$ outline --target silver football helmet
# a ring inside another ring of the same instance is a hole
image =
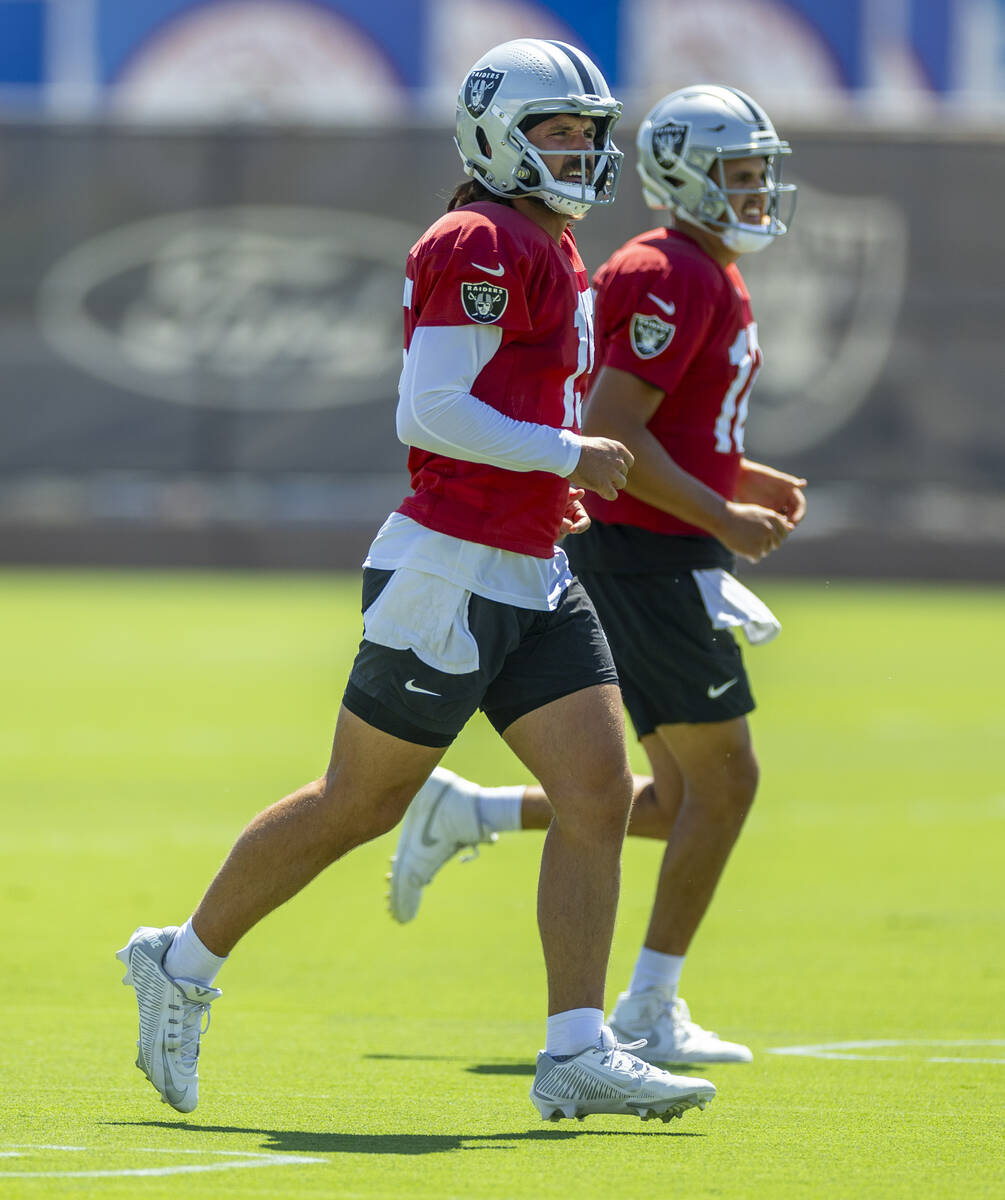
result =
[[[780,163],[776,168],[776,159],[791,152],[788,142],[780,140],[767,114],[753,99],[735,88],[713,85],[692,85],[665,96],[644,119],[637,134],[638,162],[644,197],[650,209],[671,209],[677,216],[717,235],[728,248],[743,253],[758,251],[786,232],[795,206],[795,185],[781,183]],[[764,185],[753,189],[726,188],[723,160],[762,156],[765,160]],[[752,194],[766,196],[764,222],[756,224],[741,222],[729,201],[730,196]]]
[[[622,112],[622,105],[612,97],[602,73],[584,53],[564,42],[522,37],[498,45],[481,57],[468,72],[458,95],[455,140],[467,174],[480,181],[491,193],[503,197],[534,196],[554,211],[579,218],[593,206],[613,202],[623,158],[611,139],[612,128]],[[563,112],[594,119],[596,127],[594,150],[581,152],[579,181],[557,179],[547,164],[557,156],[568,157],[570,152],[542,151],[531,144],[521,126]]]

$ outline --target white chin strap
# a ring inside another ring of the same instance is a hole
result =
[[[724,246],[735,253],[746,254],[759,252],[769,245],[779,236],[786,232],[786,227],[777,221],[773,221],[767,226],[760,225],[755,226],[741,222],[731,226],[721,232],[720,238]]]
[[[547,207],[556,212],[579,220],[588,213],[592,205],[588,203],[558,194],[550,190],[539,193],[539,197]],[[587,188],[587,194],[593,194],[594,188]],[[581,190],[577,188],[577,193]]]

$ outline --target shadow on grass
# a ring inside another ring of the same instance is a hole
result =
[[[411,1054],[385,1053],[369,1053],[359,1056],[367,1060],[408,1062],[412,1061],[449,1062],[470,1062],[470,1055]]]
[[[495,1075],[534,1076],[536,1069],[535,1063],[524,1060],[518,1062],[506,1061],[474,1064],[467,1067],[466,1071],[479,1075]],[[371,1060],[396,1061],[427,1061],[470,1062],[468,1056],[381,1054],[368,1054],[361,1056]],[[703,1076],[710,1064],[686,1064],[667,1067],[675,1075],[694,1075]]]
[[[505,1075],[534,1077],[536,1069],[535,1064],[527,1062],[517,1063],[497,1063],[475,1064],[465,1069],[469,1072],[479,1075]]]
[[[369,1134],[267,1129],[148,1120],[104,1122],[112,1126],[162,1129],[188,1134],[261,1135],[265,1140],[260,1148],[273,1153],[414,1155],[440,1153],[457,1150],[506,1149],[498,1143],[565,1141],[582,1137],[650,1137],[656,1134],[641,1130],[536,1129],[488,1134],[407,1134],[401,1133]],[[702,1137],[704,1134],[663,1130],[665,1137]]]
[[[535,1063],[525,1060],[519,1062],[503,1061],[470,1065],[465,1069],[470,1073],[486,1075],[534,1076],[536,1068]],[[470,1062],[470,1056],[398,1054],[366,1054],[361,1057],[371,1060],[407,1062],[411,1061]]]

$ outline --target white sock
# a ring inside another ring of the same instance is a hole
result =
[[[591,1008],[579,1008],[555,1014],[547,1018],[545,1051],[552,1057],[573,1056],[599,1040],[604,1020],[603,1010]]]
[[[212,986],[217,975],[226,961],[226,957],[219,957],[209,951],[194,932],[190,917],[179,930],[165,956],[164,963],[164,970],[171,978],[191,980],[207,986]]]
[[[643,946],[640,951],[629,987],[629,993],[634,994],[653,988],[658,988],[676,993],[685,960],[683,956],[670,955],[651,950]]]
[[[495,833],[521,830],[521,809],[525,788],[520,786],[480,788],[476,801],[478,818],[482,828]]]

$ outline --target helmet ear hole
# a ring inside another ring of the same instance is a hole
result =
[[[491,145],[484,131],[481,127],[477,127],[475,131],[475,135],[479,148],[486,159],[491,159],[492,155]]]

